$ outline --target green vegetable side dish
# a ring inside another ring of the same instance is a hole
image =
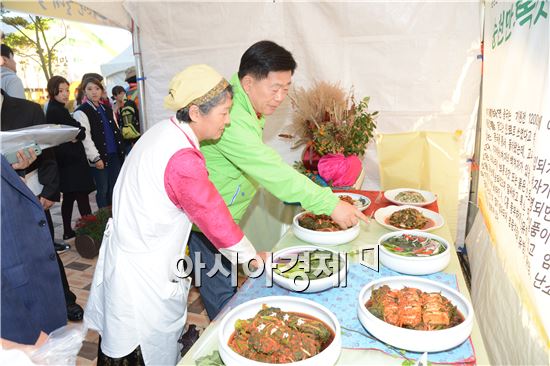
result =
[[[440,241],[435,239],[406,234],[392,237],[381,243],[386,249],[392,253],[403,256],[412,257],[424,257],[437,255],[444,252],[447,248],[445,244]]]
[[[407,203],[419,203],[426,202],[426,200],[423,195],[417,192],[413,191],[403,191],[396,195],[395,198],[396,201]]]
[[[298,253],[289,254],[283,257],[277,259],[274,270],[277,274],[289,279],[298,278],[313,280],[325,278],[329,277],[343,269],[344,263],[339,254],[331,251],[323,250],[315,250],[313,251],[306,251]]]

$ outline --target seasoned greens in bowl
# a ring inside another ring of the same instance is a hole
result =
[[[311,230],[329,232],[338,231],[342,230],[339,225],[334,222],[330,216],[326,215],[317,215],[307,212],[299,217],[298,222],[301,227]]]
[[[420,257],[431,256],[443,253],[446,249],[446,245],[440,241],[436,239],[423,236],[419,236],[411,234],[401,234],[403,235],[389,237],[380,244],[390,252],[398,255],[412,257]]]
[[[306,251],[295,254],[287,258],[283,257],[277,259],[274,272],[286,278],[292,278],[296,277],[305,278],[312,280],[320,279],[330,277],[335,273],[340,271],[345,264],[341,257],[338,253],[331,251],[317,249],[319,250]]]

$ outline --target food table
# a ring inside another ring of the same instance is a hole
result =
[[[357,263],[350,265],[348,289],[336,288],[316,294],[299,294],[282,289],[276,285],[266,288],[264,276],[256,279],[248,279],[216,319],[212,321],[199,339],[180,362],[179,365],[195,365],[195,359],[209,355],[217,349],[217,333],[219,321],[225,313],[235,306],[249,299],[261,296],[279,295],[300,296],[315,300],[333,310],[343,326],[355,322],[350,328],[367,333],[359,321],[353,318],[354,314],[344,314],[342,308],[350,301],[357,301],[358,289],[374,278],[398,274],[387,269],[380,265],[380,271],[376,272]],[[363,336],[343,330],[343,348],[337,365],[366,365],[370,364],[401,365],[405,359],[394,350],[388,348]],[[449,352],[440,352],[428,356],[432,362],[462,364],[490,364],[482,339],[477,321],[475,319],[470,339]],[[370,224],[361,223],[360,235],[350,243],[327,247],[334,250],[357,254],[363,249],[377,243],[378,238],[389,231],[372,219]],[[439,280],[455,287],[470,301],[470,297],[455,250],[451,250],[451,259],[447,268],[441,273],[422,277]],[[361,194],[371,199],[371,205],[363,212],[370,217],[376,209],[392,204],[383,198],[382,193],[371,191],[355,191],[348,191]],[[290,228],[274,247],[273,252],[285,248],[307,244],[294,236]],[[442,237],[451,243],[453,242],[446,224],[432,233]],[[421,354],[406,352],[406,358],[417,359]],[[426,207],[437,212],[437,202]],[[354,254],[349,257],[354,261]]]

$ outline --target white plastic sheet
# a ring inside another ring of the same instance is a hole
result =
[[[485,226],[482,216],[479,213],[466,239],[466,245],[469,255],[472,278],[471,296],[477,319],[479,323],[487,352],[493,365],[546,365],[550,363],[545,346],[537,335],[533,334],[534,324],[533,320],[525,310],[522,299],[517,293],[508,279],[507,272],[498,257]]]
[[[73,140],[77,135],[79,131],[78,128],[65,125],[42,124],[14,130],[0,132],[0,153],[13,152],[28,145],[29,143],[34,142],[39,145],[42,150]]]
[[[548,186],[550,182],[550,156],[548,146],[550,142],[550,89],[549,74],[550,48],[549,2],[530,3],[487,1],[485,16],[485,51],[480,162],[480,176],[478,200],[484,224],[484,240],[468,243],[468,249],[472,262],[484,267],[473,271],[473,285],[485,291],[475,291],[472,297],[478,302],[477,311],[490,316],[480,317],[487,346],[494,357],[509,363],[530,364],[531,359],[530,348],[546,351],[547,363],[550,356],[550,251],[550,199]],[[523,347],[525,340],[532,341],[536,345]],[[494,262],[498,263],[495,268],[491,268]]]

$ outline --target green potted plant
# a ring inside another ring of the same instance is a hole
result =
[[[106,225],[109,219],[112,215],[111,208],[102,208],[91,215],[85,215],[78,220],[76,224],[76,231],[75,246],[78,253],[84,258],[91,259],[98,255]]]

